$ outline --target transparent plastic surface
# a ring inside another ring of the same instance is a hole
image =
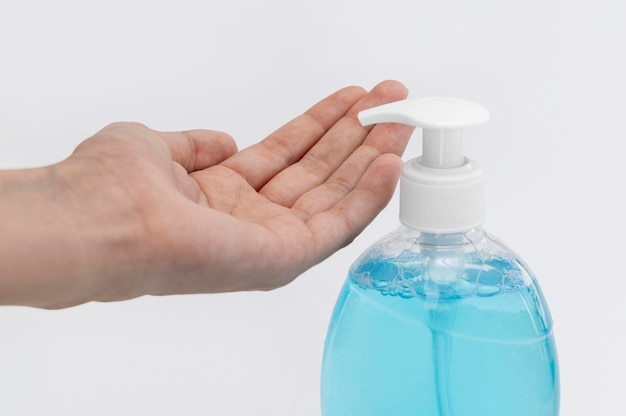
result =
[[[542,294],[531,272],[517,256],[480,228],[466,233],[438,235],[424,234],[402,227],[373,246],[353,264],[334,311],[326,340],[322,376],[322,412],[324,416],[366,415],[491,416],[558,416],[559,400],[558,365],[550,315]]]

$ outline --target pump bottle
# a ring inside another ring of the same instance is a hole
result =
[[[549,310],[535,278],[521,258],[485,230],[484,175],[480,166],[463,155],[462,129],[486,122],[490,115],[483,106],[458,98],[433,97],[399,101],[362,111],[358,117],[363,125],[393,122],[423,127],[423,155],[405,163],[400,182],[400,227],[374,244],[352,264],[334,310],[326,338],[322,374],[322,415],[327,416],[556,416],[559,410],[559,386],[558,363]]]

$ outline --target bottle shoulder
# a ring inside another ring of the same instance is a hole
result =
[[[460,333],[471,326],[473,335],[479,333],[487,337],[496,330],[508,337],[543,336],[550,333],[552,326],[552,319],[546,302],[533,274],[520,257],[496,238],[481,230],[473,230],[462,235],[424,236],[413,230],[402,228],[384,237],[367,250],[351,267],[346,290],[364,290],[363,295],[379,306],[396,310],[408,309],[407,316],[415,316],[417,310],[422,310],[430,316],[439,312],[449,310],[464,310],[458,317],[456,330]],[[477,331],[476,324],[484,329]]]
[[[519,256],[498,239],[480,228],[461,233],[442,235],[428,235],[406,227],[401,227],[378,241],[363,253],[353,264],[350,269],[351,279],[360,286],[381,291],[385,294],[397,295],[405,297],[420,296],[432,296],[440,298],[456,298],[472,296],[489,296],[519,290],[539,291],[536,280],[531,270]]]

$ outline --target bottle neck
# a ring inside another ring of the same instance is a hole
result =
[[[466,265],[466,252],[475,250],[478,242],[484,238],[486,232],[481,228],[475,228],[466,232],[448,233],[441,234],[427,233],[420,233],[417,241],[420,247],[420,250],[426,259],[424,272],[427,280],[441,284],[446,284],[454,282],[463,277]]]
[[[427,248],[430,247],[439,247],[443,248],[448,247],[452,248],[460,246],[473,245],[478,241],[485,237],[485,230],[481,227],[476,227],[464,232],[442,233],[436,233],[420,232],[417,241],[421,247]]]

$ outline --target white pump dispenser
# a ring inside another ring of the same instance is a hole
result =
[[[358,116],[361,124],[366,125],[382,123],[400,123],[423,128],[423,151],[422,156],[407,162],[404,166],[400,183],[400,221],[406,226],[428,233],[441,234],[467,231],[481,225],[485,219],[484,186],[484,176],[479,164],[464,157],[462,142],[463,128],[477,125],[486,122],[490,116],[488,110],[480,105],[463,99],[446,97],[430,97],[398,101],[361,111]]]

